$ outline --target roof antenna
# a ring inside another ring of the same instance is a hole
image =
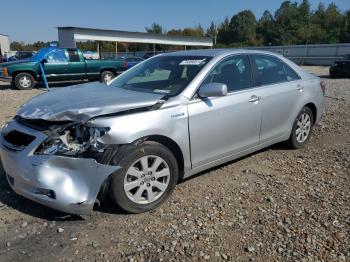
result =
[[[50,89],[47,81],[45,72],[43,66],[43,64],[47,62],[47,61],[45,58],[43,59],[39,62],[39,66],[41,71],[43,80],[47,91],[50,91]]]

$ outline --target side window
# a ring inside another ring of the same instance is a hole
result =
[[[275,58],[271,56],[259,55],[253,55],[253,59],[255,63],[258,74],[259,80],[260,85],[266,85],[278,83],[287,81],[287,78],[284,69],[284,65],[282,62]]]
[[[284,82],[296,80],[300,78],[289,66],[280,60],[276,58],[271,56],[261,55],[253,55],[253,59],[258,73],[259,81],[260,85],[266,85]]]
[[[222,83],[227,85],[228,92],[232,92],[245,89],[252,87],[253,83],[252,79],[251,70],[248,57],[244,55],[237,55],[225,59],[215,66],[209,74],[204,81],[204,84],[209,83]]]
[[[285,63],[284,68],[287,79],[287,81],[292,81],[300,79],[299,75],[287,65]]]
[[[47,54],[46,60],[47,58],[48,63],[64,63],[68,62],[68,59],[66,55],[65,50],[61,49],[56,49]]]
[[[68,54],[70,62],[80,62],[80,57],[77,50],[68,50]]]

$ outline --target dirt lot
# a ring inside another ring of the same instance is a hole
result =
[[[5,183],[3,171],[0,165],[0,261],[78,261],[82,260],[93,261],[218,261],[222,260],[241,261],[350,261],[350,79],[331,80],[325,77],[327,85],[327,107],[321,123],[315,127],[314,134],[308,147],[301,150],[288,150],[279,145],[275,146],[206,172],[185,181],[178,185],[172,197],[162,206],[153,212],[137,215],[124,214],[109,201],[99,208],[90,216],[84,218],[62,214],[15,195]],[[0,88],[0,125],[12,117],[20,105],[30,97],[43,90],[23,91],[11,90],[9,86],[3,85]],[[327,75],[327,68],[311,67],[307,69],[323,76]]]

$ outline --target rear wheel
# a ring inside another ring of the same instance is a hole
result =
[[[286,143],[292,148],[302,148],[307,142],[310,138],[312,131],[314,120],[313,114],[310,108],[308,107],[304,107],[298,115],[293,125],[292,131],[289,139]]]
[[[35,84],[35,80],[33,76],[31,74],[27,73],[20,73],[16,75],[15,80],[15,85],[18,89],[23,90],[29,90],[33,88]]]
[[[113,72],[109,71],[104,71],[101,73],[100,80],[100,81],[104,83],[108,83],[109,82],[115,78],[115,74]]]
[[[123,209],[132,213],[139,213],[148,211],[157,207],[169,197],[177,182],[178,176],[178,167],[176,159],[170,150],[161,144],[147,141],[142,144],[121,152],[112,160],[113,164],[123,167],[112,175],[110,186],[110,195],[114,202]]]

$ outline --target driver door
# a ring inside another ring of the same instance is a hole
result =
[[[69,80],[68,71],[68,65],[69,63],[68,56],[65,49],[55,49],[46,55],[46,59],[47,61],[44,65],[44,70],[48,81],[62,81]]]
[[[253,88],[253,81],[249,59],[247,55],[237,55],[226,58],[218,63],[205,79],[203,84],[214,82],[226,84],[228,88],[228,94],[222,97],[194,98],[188,106],[190,142],[191,148],[192,167],[197,168],[218,160],[224,159],[238,153],[258,145],[261,120],[261,106],[256,88]]]

